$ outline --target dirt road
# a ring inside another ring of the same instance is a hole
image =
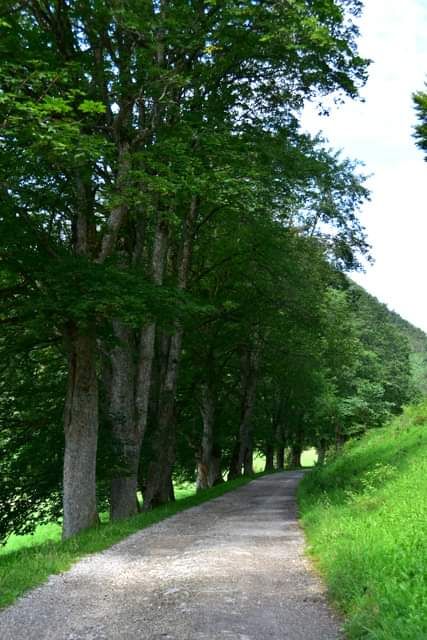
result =
[[[50,578],[47,584],[31,592],[0,614],[0,640],[299,640],[336,640],[341,637],[339,622],[326,604],[322,586],[303,555],[304,540],[296,519],[295,490],[301,475],[297,472],[287,472],[261,478],[233,492],[177,515],[130,537],[106,551],[89,557],[76,564],[69,572]]]

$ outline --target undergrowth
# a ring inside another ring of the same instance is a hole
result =
[[[345,446],[343,451],[325,466],[316,469],[305,477],[299,488],[299,503],[303,524],[309,541],[310,551],[326,580],[332,597],[347,617],[347,636],[352,640],[427,640],[427,403],[407,408],[403,415],[384,428],[371,431],[362,438]]]

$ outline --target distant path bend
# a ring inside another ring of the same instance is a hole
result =
[[[327,605],[322,585],[304,557],[304,539],[296,518],[295,491],[302,472],[285,472],[263,477],[221,497],[180,513],[160,523],[133,535],[105,551],[80,560],[70,571],[50,578],[46,584],[30,592],[14,605],[0,613],[0,639],[5,640],[336,640],[342,638],[339,621]]]

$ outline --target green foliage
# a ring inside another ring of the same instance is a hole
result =
[[[417,146],[425,153],[425,157],[427,161],[427,91],[419,91],[413,95],[413,100],[416,112],[418,123],[415,128],[415,137]]]
[[[243,395],[242,362],[246,356],[256,364],[256,393],[251,436],[255,447],[330,445],[355,431],[379,425],[407,399],[407,347],[373,303],[353,301],[339,272],[355,269],[369,248],[356,212],[368,195],[358,164],[327,149],[323,140],[301,133],[299,122],[303,102],[330,94],[355,97],[366,79],[367,61],[358,56],[356,21],[362,6],[358,0],[192,2],[172,0],[164,4],[130,1],[119,6],[85,0],[57,5],[50,2],[23,7],[0,7],[0,119],[3,125],[0,143],[0,255],[0,352],[6,365],[0,375],[0,442],[5,479],[0,496],[11,505],[0,522],[0,537],[33,529],[36,524],[59,516],[60,471],[63,449],[61,418],[73,335],[86,332],[96,337],[96,365],[101,383],[98,476],[99,503],[108,506],[108,482],[124,461],[114,457],[106,380],[111,350],[121,348],[112,328],[118,321],[131,328],[130,342],[135,348],[130,369],[137,380],[139,331],[149,323],[156,323],[156,345],[149,423],[143,449],[143,469],[152,457],[164,371],[161,347],[178,328],[185,330],[176,398],[177,441],[176,474],[192,479],[201,439],[200,399],[202,386],[209,385],[216,403],[215,445],[225,469],[238,442]],[[43,463],[38,450],[49,445],[53,459]],[[165,239],[164,258],[157,256],[160,228]],[[31,378],[39,398],[31,402]],[[154,267],[155,257],[163,269],[162,278]]]
[[[311,551],[328,584],[332,596],[347,616],[347,629],[350,639],[379,640],[404,640],[409,639],[420,640],[427,635],[427,575],[425,569],[427,554],[427,540],[425,524],[427,517],[425,497],[427,493],[427,404],[406,407],[404,414],[382,429],[371,431],[359,440],[349,442],[341,453],[324,467],[319,468],[304,478],[299,494],[301,512]]]
[[[406,338],[410,346],[410,358],[412,385],[412,392],[415,397],[423,398],[427,396],[427,335],[420,329],[415,327],[395,313],[390,312],[390,317],[393,323]]]
[[[58,520],[61,514],[61,490],[63,439],[61,426],[63,408],[62,403],[66,375],[63,358],[57,350],[49,346],[18,354],[13,358],[3,350],[3,364],[7,373],[0,378],[0,500],[2,506],[0,513],[0,540],[5,539],[11,532],[26,533],[33,531],[37,524]]]

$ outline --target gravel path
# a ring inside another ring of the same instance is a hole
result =
[[[337,640],[342,637],[339,622],[326,604],[323,587],[303,556],[304,539],[297,522],[294,494],[301,472],[287,472],[264,477],[212,501],[186,511],[133,535],[104,552],[83,559],[66,573],[51,577],[46,584],[32,591],[0,614],[0,640],[249,640]]]

